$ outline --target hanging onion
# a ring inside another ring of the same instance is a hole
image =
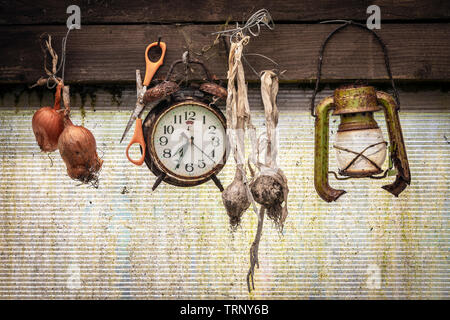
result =
[[[262,205],[267,209],[267,213],[270,218],[275,221],[275,223],[281,227],[287,215],[287,205],[282,206],[287,200],[287,196],[289,191],[287,185],[287,180],[282,170],[278,168],[276,169],[267,169],[258,174],[254,180],[250,185],[251,191],[255,201]]]
[[[72,123],[68,116],[68,111],[64,120],[65,127],[59,138],[58,147],[61,155],[67,167],[67,172],[70,177],[85,183],[91,183],[97,187],[98,185],[98,173],[103,163],[103,160],[99,158],[96,149],[96,141],[93,135],[89,130],[82,126],[77,126]],[[69,108],[68,99],[69,101],[68,87],[64,91],[64,100],[67,108]]]
[[[276,103],[276,99],[278,92],[278,76],[272,71],[262,71],[261,80],[261,93],[265,111],[266,133],[260,136],[258,144],[258,155],[264,155],[264,161],[258,160],[258,173],[254,176],[250,187],[254,200],[266,208],[268,216],[281,228],[288,214],[287,207],[287,199],[289,191],[286,178],[283,172],[277,165],[277,134],[276,130],[278,123],[278,109]],[[261,151],[265,149],[265,156]]]
[[[228,215],[230,219],[230,224],[233,228],[238,225],[244,212],[249,208],[250,204],[250,200],[248,196],[247,189],[243,181],[243,176],[242,169],[238,167],[236,171],[234,179],[230,185],[223,191],[222,196],[223,203],[226,209]]]
[[[56,88],[55,100],[53,108],[49,106],[43,107],[36,111],[32,119],[32,128],[37,142],[41,150],[47,152],[55,151],[58,147],[58,139],[61,133],[64,129],[64,116],[60,110],[61,90],[63,86],[61,81]]]

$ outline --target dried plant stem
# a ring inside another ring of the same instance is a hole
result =
[[[277,144],[277,134],[276,130],[278,123],[278,109],[276,103],[276,99],[278,91],[278,76],[272,71],[267,70],[262,72],[261,79],[261,94],[264,106],[265,112],[266,134],[259,137],[258,150],[258,161],[256,162],[258,171],[254,177],[251,185],[251,189],[253,197],[256,201],[267,209],[267,214],[276,224],[281,231],[288,213],[287,208],[287,199],[289,190],[287,184],[287,180],[282,170],[278,168],[276,159],[278,151]],[[264,161],[259,160],[259,156],[265,148]]]
[[[277,148],[275,135],[275,131],[278,124],[278,120],[279,114],[276,102],[277,95],[279,86],[278,83],[278,79],[275,73],[271,71],[263,71],[261,78],[261,94],[264,106],[265,112],[266,131],[268,143],[267,147],[267,151],[265,159],[265,165],[269,167],[275,167],[277,166],[276,162]]]
[[[258,252],[259,246],[260,241],[262,233],[264,219],[265,207],[261,205],[260,210],[258,217],[258,223],[256,235],[250,249],[250,267],[247,276],[247,284],[249,293],[255,288],[254,283],[254,272],[255,266],[259,268]]]
[[[64,86],[63,89],[63,94],[64,110],[64,114],[67,118],[70,114],[70,87],[68,86]]]
[[[47,78],[41,77],[37,80],[35,84],[31,85],[30,88],[33,88],[37,86],[47,85],[50,89],[54,87],[49,86],[49,81],[54,81],[54,83],[58,84],[62,83],[62,78],[55,76],[58,71],[57,64],[58,66],[58,56],[52,46],[52,38],[50,34],[45,33],[40,36],[41,51],[42,50],[44,57],[44,70],[48,77]],[[51,72],[47,67],[47,52],[49,53],[52,59],[52,65]],[[44,40],[45,46],[42,43],[43,39],[46,35],[48,40]]]
[[[244,71],[241,58],[244,44],[248,41],[248,37],[238,42],[231,45],[229,60],[227,99],[227,107],[226,111],[227,119],[227,134],[230,144],[230,149],[233,151],[236,164],[236,171],[234,179],[230,185],[223,191],[222,198],[224,205],[230,218],[231,225],[236,226],[239,222],[242,215],[252,202],[256,214],[257,210],[247,181],[245,166],[245,128],[251,128],[250,115]]]

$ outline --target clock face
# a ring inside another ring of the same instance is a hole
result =
[[[153,129],[151,150],[152,154],[161,170],[170,176],[180,180],[198,180],[207,178],[214,173],[222,168],[224,163],[226,148],[226,143],[225,120],[219,111],[205,104],[197,102],[190,101],[177,104],[170,107],[161,114],[156,120]]]

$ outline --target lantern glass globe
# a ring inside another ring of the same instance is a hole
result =
[[[376,174],[381,173],[381,169],[386,157],[387,146],[380,128],[374,128],[370,129],[366,129],[342,131],[338,131],[336,137],[334,146],[336,151],[336,155],[339,171],[341,175],[356,177],[367,177]],[[358,156],[361,151],[363,156]]]

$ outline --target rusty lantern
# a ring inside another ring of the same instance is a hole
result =
[[[330,34],[322,46],[319,58],[318,74],[315,91],[311,103],[311,114],[316,117],[315,124],[315,153],[314,176],[315,188],[321,198],[328,202],[337,200],[345,191],[331,188],[328,181],[329,172],[333,174],[339,180],[345,180],[351,178],[366,178],[381,179],[396,173],[396,180],[392,183],[382,187],[397,197],[410,183],[410,171],[398,113],[399,109],[398,96],[390,69],[386,46],[376,34],[362,25],[349,21]],[[323,52],[327,42],[335,33],[350,25],[354,25],[373,33],[383,49],[387,71],[394,89],[394,98],[385,92],[377,91],[371,86],[359,84],[342,86],[335,90],[333,95],[324,99],[314,108],[314,101],[318,88],[320,77]],[[335,149],[338,168],[338,174],[328,169],[329,146],[329,115],[332,110],[334,115],[340,116],[340,122],[333,147]],[[384,110],[389,138],[389,144],[384,140],[382,132],[374,118],[374,112]],[[389,152],[389,168],[383,172],[382,166]]]
[[[381,168],[386,158],[388,143],[384,140],[383,135],[372,113],[384,109],[390,143],[390,163],[396,167],[397,173],[397,179],[391,184],[382,187],[397,197],[403,191],[410,182],[410,171],[396,104],[393,98],[385,92],[375,91],[375,87],[354,85],[341,87],[335,90],[333,95],[321,101],[315,109],[316,118],[315,125],[315,187],[321,198],[328,202],[337,200],[346,191],[333,189],[328,182],[329,118],[329,114],[332,109],[334,115],[339,115],[341,119],[337,133],[334,146],[340,175],[349,178],[385,178],[392,168],[387,169],[383,175],[375,176],[384,172]]]

